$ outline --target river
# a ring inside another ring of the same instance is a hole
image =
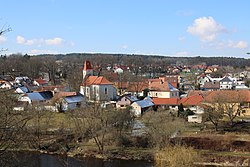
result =
[[[0,164],[1,167],[54,167],[153,167],[153,163],[148,162],[144,161],[124,160],[112,160],[104,161],[100,159],[93,158],[89,158],[79,159],[70,157],[54,155],[36,153],[22,152],[12,152],[7,155],[4,156],[6,157],[1,157]]]

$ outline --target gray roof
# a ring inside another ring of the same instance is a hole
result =
[[[28,88],[24,86],[20,87],[19,88],[25,93],[26,93],[30,92]]]
[[[52,92],[48,91],[44,91],[46,92],[37,92],[27,93],[27,95],[31,100],[32,101],[39,101],[50,100],[53,96]]]
[[[172,85],[169,83],[168,84],[170,91],[178,91],[178,89],[177,89]]]
[[[64,98],[67,103],[75,103],[84,101],[84,96],[79,94],[78,95],[68,96]]]
[[[222,82],[233,82],[230,78],[226,77],[221,80],[219,81]]]
[[[142,108],[151,107],[149,106],[154,106],[154,104],[149,100],[143,100],[139,101],[133,102],[136,103]]]
[[[139,99],[135,96],[129,95],[125,97],[132,102],[138,101]]]

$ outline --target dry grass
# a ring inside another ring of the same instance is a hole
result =
[[[191,147],[187,147],[179,145],[174,145],[176,146],[169,146],[164,149],[157,152],[155,156],[155,159],[156,167],[189,167],[194,166],[194,162],[201,161],[200,158],[200,157],[196,151]]]

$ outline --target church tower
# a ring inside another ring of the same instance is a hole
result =
[[[90,61],[85,60],[87,61],[84,62],[83,75],[83,80],[87,79],[88,76],[93,76],[93,69],[91,65]]]

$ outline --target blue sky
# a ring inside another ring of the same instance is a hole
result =
[[[73,53],[77,52],[92,53],[117,53],[148,54],[172,56],[216,56],[239,57],[250,58],[246,53],[250,51],[250,27],[249,14],[250,0],[153,0],[64,0],[0,0],[2,5],[0,12],[0,23],[1,27],[11,27],[12,31],[7,33],[0,37],[0,48],[8,48],[3,54],[19,53],[35,55],[45,53]]]

